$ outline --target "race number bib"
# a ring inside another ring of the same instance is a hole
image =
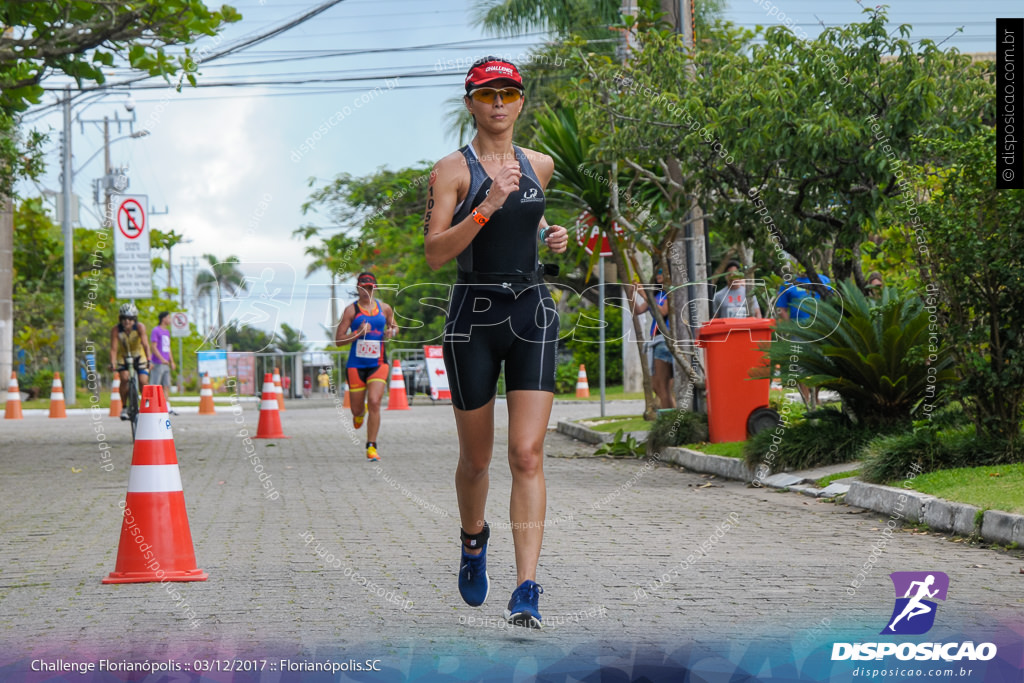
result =
[[[359,339],[356,343],[356,357],[361,358],[380,358],[380,340]]]

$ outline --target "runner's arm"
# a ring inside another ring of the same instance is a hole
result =
[[[555,253],[562,253],[566,251],[568,242],[568,230],[562,226],[551,225],[547,222],[546,217],[542,217],[539,226],[540,231],[544,236],[544,243]],[[550,156],[528,150],[527,155],[538,177],[542,190],[546,189],[554,170],[554,162]]]
[[[335,342],[336,346],[343,346],[349,344],[361,335],[361,330],[355,332],[350,334],[346,332],[350,328],[355,315],[355,306],[351,305],[346,308],[341,320],[340,320],[336,329]]]
[[[386,324],[384,332],[384,338],[387,339],[393,338],[398,332],[398,327],[394,320],[394,310],[390,305],[382,304],[382,307],[384,311],[386,320]]]
[[[458,200],[460,180],[469,175],[462,155],[456,152],[435,164],[428,182],[428,199],[424,217],[424,250],[427,263],[432,270],[437,270],[460,254],[468,246],[483,227],[476,222],[471,214],[458,224],[452,227],[451,222]],[[479,214],[489,219],[504,203],[508,195],[519,186],[518,162],[513,169],[511,163],[499,172],[493,180],[490,192],[485,200],[476,207]],[[473,201],[470,196],[464,201]]]

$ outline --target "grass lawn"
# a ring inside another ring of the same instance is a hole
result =
[[[912,481],[912,489],[953,501],[969,504],[984,509],[994,509],[1024,515],[1024,464],[1005,465],[943,470],[920,475]],[[901,486],[903,482],[892,482],[890,486]]]
[[[643,392],[634,392],[624,393],[621,385],[606,386],[605,395],[605,400],[643,400],[644,396]],[[590,386],[590,397],[586,399],[577,399],[574,391],[573,393],[555,394],[555,400],[570,400],[591,401],[600,402],[600,388],[593,382]]]
[[[860,476],[862,470],[857,469],[845,472],[841,472],[829,475],[818,480],[815,484],[818,488],[824,488],[833,481],[850,477]]]
[[[640,416],[607,416],[603,418],[597,417],[584,419],[578,421],[578,423],[591,429],[602,432],[613,433],[621,429],[627,432],[640,431],[648,431],[654,423],[646,421]]]
[[[727,442],[723,443],[708,443],[688,444],[683,447],[705,453],[727,457],[739,458],[743,458],[743,449],[745,442]]]

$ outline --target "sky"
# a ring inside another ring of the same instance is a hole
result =
[[[316,17],[253,47],[200,65],[199,88],[175,92],[157,78],[134,83],[134,130],[148,129],[147,137],[117,140],[130,132],[112,125],[111,163],[129,168],[127,194],[148,196],[150,227],[181,233],[190,241],[173,249],[174,286],[179,287],[179,264],[190,266],[206,254],[238,257],[251,286],[245,299],[225,302],[225,318],[237,317],[263,330],[277,329],[281,321],[303,330],[312,343],[326,343],[323,325],[330,325],[328,275],[322,271],[306,278],[308,242],[291,236],[303,224],[337,229],[325,215],[302,215],[301,207],[312,191],[342,172],[361,177],[383,167],[397,169],[442,157],[458,145],[445,126],[446,100],[460,94],[465,70],[474,58],[490,53],[522,57],[547,37],[539,32],[513,38],[495,38],[472,26],[474,0],[344,0]],[[927,38],[968,53],[994,51],[995,17],[1022,13],[1018,0],[977,0],[967,5],[949,0],[891,0],[890,22],[913,24],[912,40]],[[859,20],[862,8],[853,0],[731,0],[724,17],[745,26],[778,24],[787,17],[811,37],[827,26]],[[232,3],[244,17],[216,39],[202,38],[192,47],[208,54],[291,21],[321,3],[299,1],[246,0]],[[85,163],[103,144],[101,125],[75,122],[72,131],[74,190],[81,200],[80,224],[97,228],[102,210],[93,204],[92,180],[103,175],[102,153]],[[51,131],[47,173],[36,183],[24,183],[19,192],[25,197],[60,188],[59,171],[61,117],[52,93],[27,117],[30,127]],[[124,90],[77,101],[72,116],[88,120],[129,117]],[[186,267],[186,305],[191,305],[193,268]],[[65,81],[55,75],[43,83],[49,88],[62,88]],[[351,300],[351,285],[339,289],[343,304]],[[156,272],[156,286],[166,287],[166,271]],[[111,75],[110,82],[123,81],[127,71]]]

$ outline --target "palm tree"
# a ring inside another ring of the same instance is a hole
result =
[[[560,37],[576,34],[587,38],[602,37],[610,25],[620,23],[622,0],[477,0],[474,6],[474,24],[496,35],[512,36],[531,31],[549,31]],[[725,4],[724,0],[702,0],[695,5],[695,23],[698,34],[720,14]],[[675,17],[678,4],[677,0],[660,0],[659,5],[667,20]]]
[[[629,273],[625,254],[628,247],[624,238],[611,229],[611,190],[608,182],[598,176],[607,177],[607,173],[584,172],[585,167],[589,172],[593,165],[588,159],[590,143],[579,135],[575,114],[572,108],[563,105],[556,113],[549,109],[537,115],[538,126],[536,133],[538,150],[552,157],[555,163],[554,184],[550,191],[551,196],[567,199],[571,205],[586,211],[594,217],[596,226],[601,227],[612,248],[613,258],[623,278]],[[657,413],[657,404],[653,393],[649,369],[645,362],[640,363],[645,398],[645,418],[653,420]],[[642,326],[635,311],[632,316],[635,334],[639,340],[643,338]],[[596,251],[588,267],[592,268],[598,259]]]
[[[230,256],[223,260],[219,259],[211,254],[203,254],[209,265],[208,269],[199,272],[196,279],[197,295],[202,296],[216,297],[217,303],[217,326],[218,346],[224,348],[226,344],[222,301],[225,294],[234,296],[246,290],[245,275],[236,267],[241,263],[236,256]]]
[[[281,323],[281,334],[277,336],[277,346],[280,351],[285,352],[295,352],[304,351],[306,347],[304,339],[305,335],[302,331],[291,327],[286,323]]]
[[[606,31],[609,24],[619,23],[621,0],[477,0],[474,6],[474,24],[494,34],[509,36],[536,30],[549,31],[564,37],[571,33],[584,34]]]

